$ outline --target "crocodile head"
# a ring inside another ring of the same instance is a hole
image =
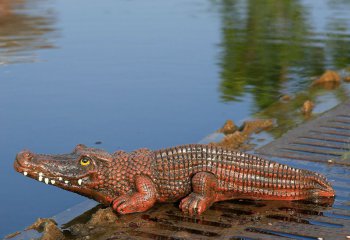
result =
[[[116,195],[116,192],[112,191],[110,187],[112,179],[108,176],[112,173],[107,170],[112,168],[114,159],[113,155],[100,149],[90,148],[80,144],[75,147],[72,153],[66,154],[51,155],[41,154],[36,154],[29,151],[23,151],[17,154],[14,166],[16,171],[29,177],[45,183],[54,185],[63,189],[94,199],[99,202],[106,204],[110,203]]]

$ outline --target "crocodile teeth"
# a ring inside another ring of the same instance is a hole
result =
[[[78,182],[79,185],[83,184],[82,183],[82,179],[79,179]]]
[[[43,176],[43,173],[41,172],[40,171],[39,176]]]
[[[51,182],[50,180],[51,184],[55,184],[55,180],[51,180]]]
[[[28,172],[23,172],[24,176],[27,176],[28,174]]]
[[[43,177],[41,176],[39,176],[38,181],[42,181],[43,179]]]
[[[44,180],[47,185],[49,183],[49,179],[48,178],[44,178],[46,179]]]
[[[64,179],[61,177],[59,177],[59,180],[62,181]]]
[[[70,182],[67,180],[65,180],[65,183],[68,184]]]

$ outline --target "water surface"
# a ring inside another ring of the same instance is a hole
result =
[[[24,148],[43,153],[55,153],[70,152],[78,142],[93,146],[97,140],[103,143],[97,146],[113,152],[118,149],[130,150],[141,147],[157,148],[198,141],[218,128],[229,118],[238,123],[258,113],[265,117],[277,117],[281,124],[290,120],[275,110],[267,111],[283,93],[297,94],[305,90],[315,76],[322,74],[325,69],[344,69],[350,65],[350,2],[341,0],[299,1],[294,0],[244,1],[227,0],[205,1],[194,0],[160,1],[86,1],[0,0],[0,180],[2,187],[0,202],[0,236],[24,227],[39,217],[49,217],[83,200],[80,196],[26,178],[14,172],[12,165],[16,153]],[[330,102],[336,104],[348,96],[348,87],[344,84],[336,90],[314,94],[310,97],[317,102]]]

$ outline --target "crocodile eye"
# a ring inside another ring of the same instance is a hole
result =
[[[91,163],[91,159],[87,157],[83,157],[82,159],[81,157],[80,164],[80,165],[85,166],[89,165]]]

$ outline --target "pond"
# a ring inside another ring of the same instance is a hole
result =
[[[155,149],[180,144],[197,142],[220,127],[229,118],[238,123],[255,116],[278,119],[280,123],[286,123],[289,119],[279,111],[266,111],[284,94],[294,95],[303,91],[310,85],[312,78],[321,74],[327,69],[346,69],[350,62],[350,2],[345,0],[296,0],[242,1],[236,0],[118,1],[18,0],[0,0],[0,181],[2,185],[0,204],[0,237],[29,225],[38,217],[50,217],[83,200],[80,196],[25,178],[13,170],[13,161],[17,152],[24,148],[43,153],[58,153],[69,152],[79,143],[103,148],[111,152],[120,149],[129,151],[141,147]],[[326,105],[334,105],[349,97],[349,87],[341,87],[323,94]],[[282,134],[271,132],[272,139]]]

